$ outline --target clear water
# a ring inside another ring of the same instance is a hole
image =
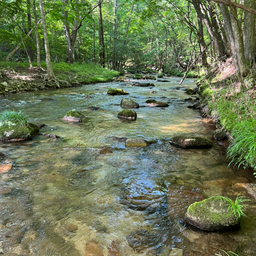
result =
[[[213,255],[221,249],[239,252],[241,256],[254,256],[256,249],[255,243],[256,237],[255,202],[251,201],[246,211],[247,217],[242,220],[241,227],[238,231],[206,233],[186,225],[183,220],[186,209],[191,203],[213,195],[224,195],[235,199],[238,194],[249,196],[244,189],[234,184],[254,180],[247,172],[230,168],[225,157],[225,149],[215,141],[214,148],[207,150],[184,150],[175,148],[168,143],[172,136],[185,133],[204,136],[212,140],[214,125],[208,120],[202,119],[198,111],[186,107],[192,104],[183,100],[190,97],[185,94],[183,89],[195,86],[193,79],[185,81],[182,89],[177,90],[179,78],[169,78],[171,83],[155,83],[157,87],[151,88],[132,87],[119,83],[105,83],[52,91],[31,92],[12,95],[0,100],[0,110],[21,110],[29,116],[29,121],[38,125],[45,124],[42,133],[59,135],[61,139],[47,138],[41,135],[28,142],[0,144],[2,153],[14,162],[10,173],[0,174],[0,251],[5,255],[58,255],[62,256],[99,255],[125,256],[140,255],[175,255],[176,248],[182,250],[184,255]],[[138,117],[136,121],[129,122],[118,119],[117,114],[121,110],[120,103],[122,98],[131,98],[142,106],[136,110]],[[126,148],[124,142],[112,137],[138,138],[155,142],[144,148]],[[61,118],[71,109],[82,111],[86,119],[81,123],[64,123]],[[128,96],[107,96],[107,87],[121,88],[129,92]],[[149,107],[145,102],[148,98],[169,103],[169,108],[161,108]],[[100,150],[108,148],[113,153],[101,154]],[[93,106],[100,108],[96,110],[89,109]]]

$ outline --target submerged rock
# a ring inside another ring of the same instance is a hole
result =
[[[157,79],[157,82],[171,82],[169,80],[165,79]]]
[[[137,83],[133,83],[132,86],[144,87],[148,87],[155,86],[153,83],[143,82],[145,83],[141,82],[135,82]]]
[[[216,231],[227,230],[239,227],[239,220],[238,215],[233,212],[231,206],[229,199],[221,196],[217,197],[218,196],[214,196],[200,202],[196,202],[189,206],[185,215],[185,221],[190,224],[196,227],[205,231]]]
[[[130,99],[122,99],[121,103],[120,104],[121,107],[126,109],[135,108],[139,108],[139,104]]]
[[[167,107],[170,105],[168,104],[167,103],[154,100],[147,100],[146,102],[149,106],[154,107]]]
[[[150,144],[146,141],[142,139],[134,139],[130,138],[126,140],[126,142],[125,146],[128,147],[145,147],[149,145]]]
[[[15,142],[28,140],[33,138],[34,136],[39,134],[39,128],[37,125],[30,123],[19,124],[18,122],[17,124],[10,122],[6,122],[4,125],[3,122],[1,126],[0,127],[0,141],[7,142]]]
[[[213,146],[213,142],[207,139],[202,137],[188,136],[184,135],[180,135],[180,136],[173,137],[170,141],[171,144],[178,147],[186,149],[197,148],[203,149],[210,148]]]
[[[135,111],[126,109],[121,111],[120,111],[117,116],[118,118],[131,120],[134,121],[137,119],[137,113]]]
[[[64,117],[62,119],[63,121],[72,122],[83,122],[81,121],[85,118],[84,116],[81,112],[74,110],[70,110],[72,111],[68,111]]]
[[[130,94],[122,89],[120,89],[110,88],[107,93],[107,94],[115,96],[113,95],[125,95]]]
[[[146,230],[139,230],[134,232],[133,232],[126,237],[129,245],[132,248],[137,252],[141,252],[151,247],[154,247],[160,244],[162,239],[161,238],[157,233],[151,233]]]

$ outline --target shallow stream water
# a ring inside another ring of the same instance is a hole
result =
[[[220,143],[214,142],[213,148],[206,150],[185,150],[176,148],[170,145],[169,140],[174,135],[184,134],[200,135],[212,140],[214,127],[210,120],[202,118],[198,111],[187,108],[191,103],[184,100],[191,97],[185,94],[184,89],[196,87],[193,80],[185,80],[184,86],[178,87],[179,78],[169,78],[169,83],[154,82],[156,86],[152,88],[130,86],[123,83],[109,83],[90,85],[75,88],[14,94],[0,100],[0,113],[4,110],[20,110],[29,116],[29,121],[38,125],[46,124],[41,130],[41,133],[59,135],[59,139],[47,138],[42,135],[35,137],[32,141],[1,144],[0,151],[12,161],[13,165],[8,173],[0,174],[0,252],[4,255],[73,256],[120,256],[159,255],[210,256],[222,250],[239,252],[240,256],[256,256],[256,205],[253,199],[249,204],[239,230],[230,232],[204,232],[186,225],[183,220],[187,207],[192,203],[214,195],[223,195],[235,199],[237,195],[249,196],[244,189],[236,184],[254,181],[248,172],[230,168],[225,155],[225,149]],[[122,98],[131,98],[142,106],[136,110],[138,117],[136,121],[125,121],[117,118],[118,112],[122,110],[120,104]],[[61,118],[72,108],[81,111],[85,116],[83,123],[64,123]],[[145,148],[126,148],[124,138],[138,138],[154,142]],[[107,87],[122,88],[130,93],[126,96],[107,96]],[[166,102],[170,105],[166,108],[151,107],[144,102],[149,99]]]

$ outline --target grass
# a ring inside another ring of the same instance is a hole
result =
[[[112,81],[113,77],[119,75],[119,71],[110,70],[100,67],[94,63],[86,64],[82,64],[76,63],[72,64],[66,63],[52,63],[53,70],[57,78],[68,81],[72,82],[81,82],[86,84],[90,83],[103,82]],[[0,61],[0,69],[11,69],[15,70],[17,67],[24,68],[29,68],[29,63],[23,62],[10,62]],[[42,67],[46,70],[46,66],[45,62],[41,62]],[[36,67],[36,63],[33,63],[33,66]]]
[[[231,251],[227,251],[220,249],[221,253],[217,253],[214,255],[219,256],[225,256],[223,255],[230,256],[239,256],[239,254],[237,254]]]
[[[27,123],[27,118],[29,118],[20,111],[6,111],[8,110],[4,111],[0,114],[0,122],[4,124],[12,123],[17,124],[23,125]]]
[[[246,216],[243,210],[247,206],[243,203],[251,200],[244,197],[238,196],[234,202],[231,198],[221,196],[217,198],[221,198],[227,201],[228,203],[228,209],[232,211],[233,214],[239,218],[243,217],[241,216]]]

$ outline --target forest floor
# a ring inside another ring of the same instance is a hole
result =
[[[53,66],[55,78],[50,80],[47,75],[46,69],[42,68],[41,69],[33,68],[28,67],[28,63],[0,62],[0,95],[6,95],[12,93],[27,91],[34,91],[60,88],[73,87],[91,83],[95,83],[112,81],[115,76],[118,76],[118,72],[105,69],[106,68],[101,68],[95,65],[84,64],[82,65],[75,64],[71,65],[65,63],[55,64]]]

